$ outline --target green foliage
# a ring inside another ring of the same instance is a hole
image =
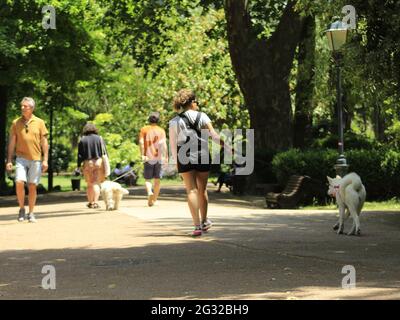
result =
[[[170,40],[169,48],[165,48],[163,56],[167,62],[164,68],[160,70],[154,79],[158,89],[155,93],[155,99],[163,102],[169,118],[173,116],[171,101],[175,92],[182,88],[191,88],[197,93],[202,111],[208,114],[217,128],[239,128],[248,127],[248,112],[242,108],[243,102],[232,68],[230,58],[228,54],[228,42],[223,38],[216,39],[204,36],[216,28],[220,28],[220,24],[224,19],[224,14],[222,10],[210,10],[204,15],[201,9],[193,10],[185,25],[177,27],[176,30],[166,32]]]
[[[153,69],[157,63],[157,71],[164,66],[165,62],[163,58],[163,54],[166,50],[171,49],[168,33],[174,32],[178,27],[187,24],[187,18],[191,16],[193,11],[201,8],[206,10],[209,8],[213,10],[221,8],[222,6],[221,0],[216,1],[204,0],[170,0],[166,1],[162,0],[158,1],[138,0],[122,0],[118,1],[102,1],[108,9],[105,14],[102,25],[110,34],[112,38],[106,49],[112,51],[113,45],[121,48],[124,53],[129,52],[139,65],[144,67],[146,70]]]
[[[52,165],[53,171],[59,173],[62,171],[66,171],[68,168],[70,161],[72,161],[72,154],[71,149],[66,146],[67,145],[59,144],[54,144],[52,148]]]
[[[63,108],[67,115],[67,116],[73,123],[86,121],[88,119],[88,115],[78,110],[76,110],[70,107]]]
[[[113,169],[117,163],[121,163],[122,165],[129,164],[129,162],[134,161],[137,163],[141,162],[140,150],[139,146],[128,139],[117,133],[114,133],[112,129],[115,124],[113,120],[113,114],[103,113],[97,115],[93,122],[99,130],[99,133],[103,138],[105,142],[108,155],[110,160],[110,164]]]
[[[346,132],[344,135],[344,145],[346,149],[365,149],[370,150],[379,147],[379,143],[372,139],[359,134],[356,134],[352,132]],[[339,140],[337,135],[328,135],[323,138],[315,139],[311,147],[314,149],[333,149],[337,148],[338,144],[338,140]]]
[[[333,165],[335,164],[337,156],[337,152],[333,150],[319,150],[301,151],[298,149],[290,149],[290,150],[276,154],[272,161],[272,169],[279,183],[283,185],[287,182],[290,176],[295,174],[306,175],[310,176],[310,177],[320,181],[325,181],[327,175],[332,176],[334,175]]]
[[[202,111],[208,113],[216,128],[237,128],[248,127],[248,112],[243,107],[243,100],[233,72],[228,51],[228,44],[224,36],[225,30],[224,11],[211,8],[204,10],[200,8],[193,8],[182,16],[175,10],[158,17],[164,27],[156,32],[163,40],[162,44],[157,47],[157,59],[146,65],[147,72],[140,65],[140,60],[135,60],[129,56],[124,56],[117,47],[112,47],[109,52],[101,57],[103,71],[100,84],[96,81],[79,83],[82,89],[78,94],[76,104],[78,109],[89,115],[88,120],[97,119],[103,121],[98,113],[112,115],[112,119],[107,118],[107,123],[101,124],[108,132],[117,133],[126,140],[137,141],[140,128],[147,123],[148,116],[151,111],[159,111],[161,115],[161,121],[160,125],[166,129],[169,121],[174,115],[172,108],[172,100],[175,92],[184,87],[192,88],[198,95]],[[113,28],[109,45],[113,43],[113,39],[119,34]],[[133,28],[135,25],[124,25],[124,28]]]
[[[98,128],[108,126],[112,126],[113,116],[112,114],[106,113],[100,113],[98,114],[97,114],[93,122]]]
[[[286,5],[286,2],[278,0],[273,0],[271,1],[249,1],[248,5],[248,9],[250,13],[252,22],[255,30],[260,38],[268,38],[271,36],[278,25],[283,11]]]
[[[135,170],[142,171],[143,167],[142,166],[139,146],[130,141],[122,141],[122,137],[116,134],[114,135],[108,135],[104,137],[107,146],[107,150],[110,160],[110,164],[112,168],[116,168],[115,167],[117,163],[121,163],[123,165],[129,164],[133,160],[135,163]]]
[[[400,122],[397,118],[396,115],[395,117],[392,121],[392,123],[385,131],[389,145],[390,145],[397,149],[400,147]]]
[[[54,109],[54,142],[56,155],[70,148],[70,154],[76,154],[76,147],[82,128],[87,121],[93,121],[99,128],[106,141],[112,164],[140,159],[137,141],[140,128],[145,125],[150,111],[161,112],[161,126],[166,128],[173,115],[171,102],[175,92],[184,86],[196,90],[202,110],[209,114],[216,128],[249,128],[249,118],[230,60],[223,1],[199,0],[120,0],[22,0],[17,1],[2,1],[0,13],[0,85],[8,88],[8,125],[20,114],[19,103],[22,96],[32,95],[39,106],[35,112],[49,124],[49,109]],[[354,0],[358,18],[357,31],[352,31],[349,42],[343,51],[343,87],[345,94],[345,110],[353,131],[359,134],[345,133],[345,149],[365,149],[346,151],[351,167],[367,180],[369,196],[374,194],[375,182],[383,194],[395,194],[397,186],[398,154],[400,135],[399,109],[400,51],[399,41],[400,1]],[[334,111],[336,98],[334,67],[324,31],[333,18],[341,15],[341,9],[347,2],[343,0],[323,2],[307,0],[297,0],[296,9],[304,16],[311,14],[316,17],[315,87],[312,105],[314,127],[328,122],[327,131],[312,144],[316,149],[336,148],[337,138],[332,132],[332,123],[336,124]],[[332,167],[336,159],[336,151],[312,151],[305,155],[299,151],[291,150],[286,154],[278,154],[272,161],[279,181],[285,180],[290,174],[311,172],[317,179],[325,180],[326,173],[333,175]],[[269,0],[248,0],[252,21],[259,38],[269,38],[278,25],[287,1]],[[57,14],[57,30],[43,30],[41,7],[47,4],[55,6]],[[273,154],[256,154],[256,169],[262,177],[273,180],[270,164]],[[381,145],[364,137],[368,128],[375,131],[375,138],[389,145],[379,155]],[[293,102],[298,70],[295,60],[290,85]],[[390,188],[383,185],[384,179],[390,179]],[[378,128],[383,128],[381,137]]]
[[[48,1],[38,0],[1,1],[0,8],[0,90],[3,94],[1,109],[2,124],[0,128],[0,157],[4,159],[6,127],[9,127],[10,121],[20,113],[19,102],[22,96],[34,96],[38,106],[38,115],[48,122],[50,107],[54,110],[59,110],[68,104],[68,98],[74,93],[77,80],[87,79],[93,76],[96,71],[98,65],[93,55],[95,47],[94,42],[89,32],[91,20],[85,18],[88,1],[76,0],[54,0]],[[45,5],[53,5],[56,10],[56,29],[43,30],[41,9]],[[0,185],[4,184],[4,166],[0,165]],[[90,1],[93,9],[97,8],[95,1]]]

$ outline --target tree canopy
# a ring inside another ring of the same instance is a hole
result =
[[[208,113],[216,128],[255,128],[256,157],[262,157],[262,153],[288,149],[294,145],[301,148],[312,148],[336,133],[337,121],[333,65],[324,32],[329,23],[344,16],[341,11],[346,1],[317,2],[308,0],[228,0],[224,1],[196,0],[124,0],[22,1],[0,0],[0,156],[5,159],[6,133],[12,120],[19,116],[19,102],[23,96],[33,96],[37,101],[37,112],[49,125],[50,109],[54,114],[54,144],[66,146],[56,148],[75,154],[82,127],[88,121],[95,121],[109,146],[112,164],[138,159],[137,135],[151,111],[160,111],[162,120],[161,125],[166,127],[173,114],[172,101],[175,92],[184,87],[193,88],[198,95],[202,110]],[[394,0],[354,0],[353,4],[357,13],[357,25],[343,51],[343,81],[346,131],[397,148],[400,135],[399,103],[400,57],[399,40],[400,4]],[[56,11],[56,29],[42,29],[43,5],[53,5]],[[4,162],[0,164],[0,183],[4,186]],[[75,165],[72,159],[69,170]]]

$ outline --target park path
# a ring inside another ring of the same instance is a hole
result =
[[[399,238],[400,216],[399,212],[365,212],[361,220],[363,237],[338,236],[330,229],[336,220],[334,211],[269,210],[262,208],[262,197],[236,198],[226,192],[218,195],[211,185],[209,215],[215,224],[209,233],[197,239],[190,238],[191,222],[182,186],[165,186],[158,205],[149,208],[142,188],[133,188],[123,202],[119,211],[109,212],[85,208],[85,194],[77,192],[42,195],[38,198],[37,224],[17,223],[15,199],[11,197],[0,197],[0,299],[400,299]],[[43,276],[41,272],[43,265],[54,265],[56,272],[56,290],[44,290],[41,286]],[[356,289],[342,289],[342,267],[351,264],[356,270]]]

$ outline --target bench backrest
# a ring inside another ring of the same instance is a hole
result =
[[[285,189],[281,192],[284,194],[291,194],[297,192],[301,186],[303,182],[303,181],[306,177],[307,176],[292,175],[289,179],[287,185],[286,183]]]

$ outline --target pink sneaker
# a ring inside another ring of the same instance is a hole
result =
[[[202,231],[200,227],[196,227],[192,233],[193,238],[194,237],[197,237],[202,235]]]

